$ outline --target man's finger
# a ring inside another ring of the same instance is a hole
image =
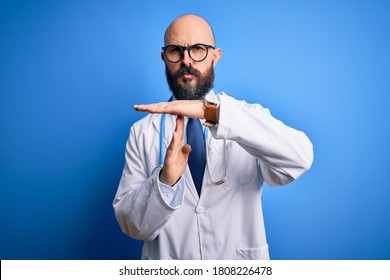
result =
[[[147,105],[134,105],[134,109],[137,111],[143,112],[146,111]]]
[[[184,132],[184,117],[180,115],[178,115],[176,119],[176,125],[175,132],[178,132],[180,134],[181,138],[183,138]]]
[[[134,105],[134,109],[141,112],[158,113],[170,113],[170,111],[168,108],[169,103],[167,102],[161,102],[163,103],[146,104]]]
[[[176,121],[176,125],[175,130],[173,133],[173,134],[170,145],[169,145],[168,149],[171,150],[181,151],[183,138],[184,136],[184,117],[182,116],[177,116]]]
[[[189,144],[185,144],[182,148],[182,153],[183,151],[184,156],[188,157],[190,152],[191,152],[192,149],[190,145]]]
[[[161,114],[164,113],[174,115],[181,115],[192,118],[196,118],[203,119],[204,117],[204,102],[201,100],[174,100],[176,101],[156,103],[152,104],[134,105],[134,109],[141,112],[157,113]]]

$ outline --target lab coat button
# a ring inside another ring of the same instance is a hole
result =
[[[196,209],[196,213],[200,214],[204,213],[205,209],[204,207],[200,206],[199,205]]]

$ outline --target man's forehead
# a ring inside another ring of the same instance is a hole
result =
[[[185,31],[181,30],[174,31],[170,33],[169,34],[166,39],[166,44],[173,44],[186,46],[187,45],[192,45],[198,43],[213,44],[213,40],[212,40],[211,36],[203,31],[193,29]]]
[[[214,39],[213,32],[210,25],[204,19],[197,16],[191,15],[187,15],[178,18],[172,22],[166,31],[164,38],[165,44],[184,44],[189,45],[197,43],[201,43],[214,44]]]

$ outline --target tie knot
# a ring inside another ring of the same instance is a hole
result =
[[[187,129],[187,131],[189,127],[192,128],[198,129],[202,130],[202,126],[199,120],[200,119],[192,118],[188,118]]]

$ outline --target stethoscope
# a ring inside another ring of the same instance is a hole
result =
[[[162,114],[161,118],[160,131],[160,140],[159,163],[159,167],[163,168],[164,160],[164,148],[165,128],[166,114]],[[226,163],[225,161],[224,168],[224,175],[222,179],[217,181],[212,180],[208,162],[206,159],[206,164],[210,183],[214,185],[220,185],[227,182],[228,180],[227,176],[226,175],[227,170],[226,169]],[[203,137],[205,142],[206,148],[206,158],[209,158],[209,154],[208,150],[209,148],[209,144],[207,143],[208,135],[208,127],[204,127],[203,132]],[[224,140],[224,160],[226,160],[225,150],[226,144],[226,140]]]

